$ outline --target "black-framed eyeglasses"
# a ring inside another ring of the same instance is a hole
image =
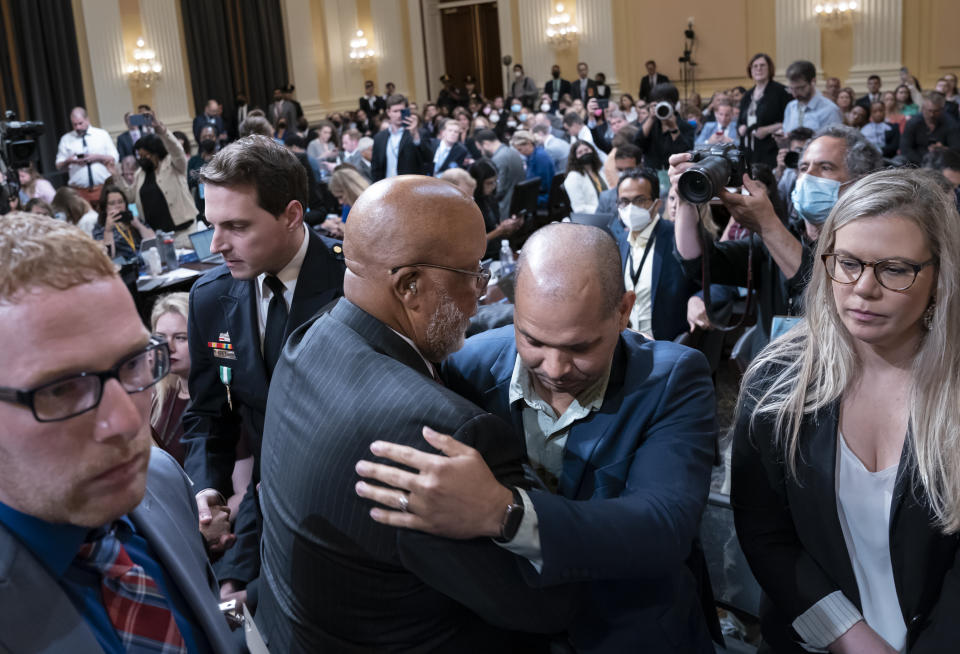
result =
[[[479,264],[479,270],[473,271],[445,266],[436,264],[424,263],[413,263],[411,264],[406,264],[394,267],[390,271],[391,275],[396,274],[400,269],[408,267],[425,267],[446,270],[474,277],[476,281],[477,288],[481,290],[485,289],[491,277],[491,272]]]
[[[116,379],[128,394],[138,393],[156,384],[170,371],[170,359],[167,341],[153,336],[145,348],[122,359],[110,370],[98,372],[84,372],[66,376],[31,389],[0,388],[0,400],[29,407],[38,422],[54,422],[68,419],[96,408],[102,399],[104,386],[109,379]]]
[[[640,208],[649,208],[655,200],[642,195],[640,195],[633,198],[622,198],[618,199],[617,204],[618,208],[625,208],[631,204]]]
[[[862,261],[847,254],[830,253],[821,255],[828,275],[833,281],[842,284],[855,284],[861,277],[866,267],[872,267],[875,277],[880,285],[889,290],[896,291],[905,291],[912,286],[921,270],[935,263],[934,258],[921,264],[895,259],[885,259],[874,261]]]

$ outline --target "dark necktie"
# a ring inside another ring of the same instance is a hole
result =
[[[101,589],[103,604],[126,652],[142,653],[185,654],[188,650],[176,622],[168,600],[162,593],[155,580],[148,575],[143,568],[132,561],[117,535],[117,531],[128,531],[129,527],[124,523],[118,521],[110,531],[101,530],[96,539],[81,546],[74,563],[78,567],[98,574],[101,579]]]
[[[88,176],[89,186],[91,189],[95,187],[94,180],[92,170],[92,164],[88,161],[86,164]],[[86,136],[86,130],[81,135],[84,152],[86,153],[87,149]]]
[[[283,294],[286,289],[284,285],[276,276],[268,275],[264,278],[266,285],[271,289],[273,296],[269,304],[264,339],[263,352],[264,360],[268,375],[271,376],[278,359],[284,343],[284,336],[288,314],[288,310]]]

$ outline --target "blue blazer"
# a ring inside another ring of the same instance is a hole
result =
[[[588,582],[581,615],[568,628],[577,652],[714,652],[693,575],[687,561],[696,546],[700,517],[707,499],[716,434],[714,392],[707,363],[702,353],[668,342],[650,341],[633,332],[624,331],[615,350],[607,391],[600,409],[571,427],[567,440],[557,495],[533,490],[529,493],[538,517],[543,563],[541,575],[530,573],[529,584],[547,586],[579,581]],[[522,435],[522,403],[509,404],[509,387],[517,355],[513,328],[506,326],[474,336],[443,365],[448,386],[486,410],[513,424]]]
[[[655,240],[650,256],[653,257],[652,285],[652,329],[654,338],[658,340],[672,340],[689,329],[689,325],[686,319],[687,311],[687,299],[699,290],[699,286],[685,275],[681,266],[673,255],[675,245],[674,222],[661,218],[654,228]],[[609,228],[616,240],[621,254],[621,266],[625,269],[630,248],[627,232],[619,218],[615,218]]]

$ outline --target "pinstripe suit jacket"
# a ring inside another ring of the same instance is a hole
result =
[[[494,474],[506,484],[522,484],[520,441],[509,426],[432,380],[417,352],[381,322],[344,299],[328,314],[313,319],[292,333],[276,369],[268,398],[261,465],[264,526],[261,598],[257,616],[272,651],[440,651],[463,652],[508,650],[536,651],[509,630],[549,633],[563,631],[571,612],[574,586],[534,591],[523,582],[521,566],[529,564],[484,539],[454,541],[380,525],[368,516],[371,504],[354,493],[356,461],[370,457],[369,443],[381,438],[429,450],[420,433],[425,424],[479,449]]]

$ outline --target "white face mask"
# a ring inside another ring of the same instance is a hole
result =
[[[544,102],[540,106],[540,108],[542,112],[549,112],[551,109],[552,104]]]
[[[631,204],[618,210],[620,220],[629,231],[642,231],[652,220],[650,210]]]

